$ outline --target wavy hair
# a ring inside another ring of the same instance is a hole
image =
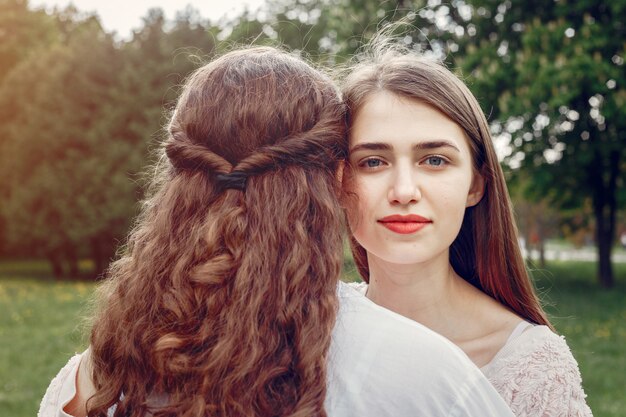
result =
[[[487,120],[476,99],[464,83],[441,63],[395,44],[388,37],[380,36],[359,56],[342,83],[342,93],[348,109],[348,125],[370,96],[382,90],[410,100],[416,100],[431,106],[445,115],[463,130],[467,138],[473,160],[473,169],[485,179],[485,190],[482,200],[475,206],[467,208],[460,232],[450,247],[450,262],[455,271],[464,279],[529,321],[552,327],[540,304],[524,263],[518,241],[518,234],[503,172],[497,158]],[[364,281],[369,282],[369,272],[366,250],[352,236],[350,243],[357,268]]]
[[[150,197],[146,201],[121,258],[112,264],[99,291],[100,306],[91,333],[93,379],[97,392],[88,402],[89,416],[106,416],[108,408],[115,406],[114,416],[213,416],[234,417],[267,416],[326,416],[324,409],[327,353],[337,308],[336,286],[342,263],[343,214],[336,195],[341,191],[336,178],[338,163],[346,154],[344,106],[331,80],[301,60],[268,46],[230,52],[197,70],[187,81],[169,123],[163,158],[155,173]],[[245,179],[245,190],[223,186],[219,176],[235,171]]]

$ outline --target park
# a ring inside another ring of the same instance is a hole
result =
[[[195,68],[241,45],[279,45],[337,76],[359,50],[384,24],[400,22],[395,35],[408,47],[442,61],[466,82],[487,116],[511,197],[528,270],[543,306],[559,334],[565,337],[579,365],[588,404],[596,417],[616,417],[624,414],[626,375],[626,246],[619,238],[626,235],[626,139],[625,2],[551,1],[459,1],[279,0],[267,3],[262,13],[244,12],[227,20],[210,21],[188,7],[169,20],[160,9],[147,10],[142,25],[126,40],[104,30],[97,15],[84,13],[74,7],[48,10],[31,6],[27,0],[0,0],[0,347],[0,416],[22,417],[34,416],[47,386],[69,357],[86,349],[95,291],[124,244],[149,191],[147,176],[159,162],[156,148],[184,81]],[[341,279],[348,282],[361,280],[347,247]]]

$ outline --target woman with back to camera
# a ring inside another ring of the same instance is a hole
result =
[[[485,374],[517,416],[590,416],[591,412],[586,403],[577,364],[563,338],[556,335],[535,294],[521,255],[505,180],[494,150],[487,121],[476,100],[467,87],[440,63],[403,49],[381,35],[371,43],[345,79],[342,88],[349,115],[349,167],[344,176],[344,187],[353,197],[347,202],[353,253],[358,269],[366,284],[358,284],[357,288],[374,302],[425,325],[458,345]]]
[[[186,83],[170,122],[162,161],[157,168],[150,195],[120,259],[113,264],[99,293],[100,308],[96,314],[88,351],[73,358],[51,383],[41,405],[39,416],[218,416],[222,417],[281,416],[393,416],[410,415],[507,416],[511,412],[477,368],[452,344],[427,329],[368,302],[362,295],[343,284],[337,289],[342,261],[343,213],[338,200],[340,163],[347,155],[344,106],[332,81],[299,59],[266,46],[230,52],[197,70]]]

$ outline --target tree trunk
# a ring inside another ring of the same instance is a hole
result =
[[[611,250],[610,239],[600,230],[597,231],[598,247],[598,255],[599,259],[598,266],[598,276],[600,283],[603,288],[612,288],[614,285],[613,270],[611,260]]]
[[[598,278],[600,283],[603,288],[612,288],[615,284],[611,259],[612,245],[615,233],[616,201],[616,182],[619,170],[619,153],[616,151],[611,151],[609,159],[609,169],[607,181],[605,182],[602,171],[602,160],[598,149],[595,154],[595,158],[594,168],[589,172],[592,177],[593,189],[593,204],[596,223],[596,241],[598,249]]]
[[[65,252],[68,265],[68,278],[74,280],[79,279],[78,257],[76,249],[72,243],[68,243]]]
[[[99,279],[103,277],[110,262],[114,258],[115,251],[114,238],[108,235],[101,235],[91,239],[91,249],[92,259],[95,267],[94,276],[95,279]]]
[[[541,268],[546,268],[545,244],[545,232],[544,228],[543,221],[538,215],[536,221],[537,232],[538,240],[538,244],[537,242],[539,253],[539,264]]]
[[[47,257],[52,269],[53,276],[56,281],[61,280],[63,276],[63,265],[61,260],[58,255],[58,253],[49,252]]]

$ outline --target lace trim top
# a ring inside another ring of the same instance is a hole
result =
[[[523,321],[513,332],[506,344],[494,357],[489,364],[482,367],[482,371],[511,408],[516,417],[542,417],[546,416],[589,417],[593,414],[585,401],[586,395],[582,387],[582,382],[578,366],[563,336],[557,336],[546,326],[534,326]]]

